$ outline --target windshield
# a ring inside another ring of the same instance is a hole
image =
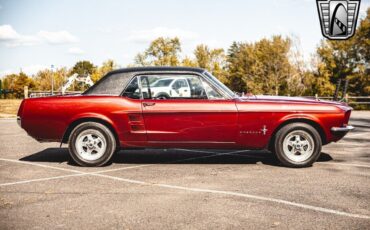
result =
[[[163,80],[159,80],[155,82],[150,86],[152,87],[165,87],[169,86],[174,79],[161,79]]]
[[[208,72],[205,72],[205,74],[209,80],[210,80],[216,85],[220,88],[231,97],[236,97],[236,94],[221,82],[218,79]]]

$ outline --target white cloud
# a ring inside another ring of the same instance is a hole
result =
[[[0,27],[0,40],[13,40],[18,38],[21,36],[11,27],[13,26],[7,25],[3,25],[1,26]]]
[[[1,70],[0,73],[0,78],[5,76],[6,75],[13,74],[17,74],[21,71],[30,76],[37,74],[40,70],[49,69],[50,69],[50,65],[49,67],[44,65],[34,64],[36,65],[31,65],[25,66],[16,70],[15,69],[11,69]]]
[[[22,71],[28,75],[33,75],[35,74],[41,70],[42,70],[50,68],[50,66],[41,65],[37,64],[33,65],[29,65],[22,68]]]
[[[149,42],[159,37],[177,37],[182,40],[193,40],[197,38],[198,36],[199,35],[191,31],[188,31],[176,28],[174,29],[163,27],[156,27],[156,28],[145,30],[140,30],[132,31],[127,39],[131,42],[144,43]]]
[[[80,49],[82,48],[76,47],[72,47],[68,49],[68,52],[69,54],[80,55],[85,53],[84,50]]]
[[[43,39],[47,42],[53,44],[61,44],[78,42],[78,38],[73,35],[67,31],[63,30],[64,31],[57,31],[53,32],[47,31],[41,31],[36,35],[39,37]]]
[[[24,35],[20,34],[15,30],[13,29],[11,25],[0,25],[0,42],[4,42],[6,46],[11,47],[24,46],[28,46],[40,44],[44,43],[53,44],[64,44],[78,42],[78,38],[66,31],[65,30],[52,32],[50,31],[41,31],[34,35]]]
[[[34,45],[40,42],[38,38],[36,36],[32,36],[22,35],[18,33],[9,25],[3,25],[1,26],[0,27],[0,42],[5,42],[6,46],[10,47],[19,46],[24,45],[22,46]]]

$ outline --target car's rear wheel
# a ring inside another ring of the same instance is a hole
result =
[[[293,167],[307,167],[312,165],[318,158],[320,154],[321,150],[322,143],[321,138],[319,134],[315,128],[308,124],[304,123],[291,123],[281,128],[276,134],[274,141],[274,150],[275,154],[278,159],[284,166]]]
[[[94,122],[86,122],[82,123],[75,127],[71,133],[69,140],[69,151],[71,156],[76,163],[82,166],[100,166],[104,165],[109,162],[113,155],[116,150],[116,141],[114,136],[112,132],[107,127],[102,124]]]

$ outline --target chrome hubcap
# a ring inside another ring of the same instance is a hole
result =
[[[312,156],[314,149],[314,141],[310,134],[302,130],[296,130],[298,131],[293,131],[288,134],[284,139],[283,144],[283,150],[285,155],[291,160],[295,162],[302,162],[308,159]]]
[[[99,131],[92,129],[87,129],[89,130],[85,130],[79,134],[76,140],[76,148],[78,153],[81,158],[85,160],[92,161],[96,160],[100,158],[104,155],[107,146],[105,138]]]

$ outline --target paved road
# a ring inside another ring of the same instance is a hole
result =
[[[161,150],[121,151],[114,159],[113,164],[100,168],[83,168],[71,164],[67,148],[59,149],[57,143],[39,143],[29,137],[16,125],[15,120],[0,120],[0,229],[48,229],[52,228],[73,229],[199,229],[269,228],[284,229],[288,228],[299,229],[325,228],[346,229],[370,229],[370,112],[355,112],[350,122],[358,128],[341,141],[324,147],[321,158],[312,168],[294,169],[279,167],[268,152],[260,151],[186,150],[177,149]]]

